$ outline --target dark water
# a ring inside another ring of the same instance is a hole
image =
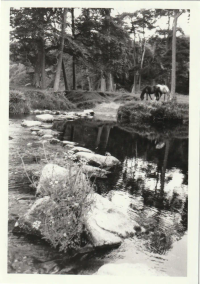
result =
[[[117,167],[106,179],[97,179],[95,185],[96,191],[109,199],[125,213],[135,220],[146,229],[145,235],[138,232],[138,236],[125,240],[119,248],[108,251],[98,251],[75,256],[71,259],[66,255],[58,252],[41,240],[21,235],[13,235],[11,230],[17,214],[25,212],[34,196],[34,192],[29,186],[29,181],[15,172],[19,162],[14,154],[18,145],[25,145],[33,139],[28,131],[20,126],[18,119],[10,119],[10,134],[14,139],[10,141],[10,184],[9,189],[10,219],[9,246],[9,260],[8,271],[12,273],[48,273],[71,274],[94,274],[103,264],[112,262],[141,263],[145,264],[159,272],[164,272],[171,276],[187,276],[187,208],[188,200],[187,196],[188,172],[188,139],[178,135],[162,135],[156,133],[149,138],[149,133],[138,134],[134,130],[126,131],[115,123],[109,123],[78,121],[58,124],[53,126],[62,131],[61,139],[75,142],[100,154],[110,153],[121,161],[121,166]],[[23,196],[23,200],[18,200]]]

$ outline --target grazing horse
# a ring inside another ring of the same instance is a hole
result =
[[[145,93],[146,95],[146,100],[148,100],[148,95],[152,101],[152,99],[151,94],[155,94],[156,100],[159,100],[160,96],[160,91],[157,86],[146,86],[142,91],[140,98],[142,100],[144,100]]]
[[[156,85],[157,91],[156,90],[157,95],[156,93],[156,99],[158,96],[158,100],[160,99],[163,94],[164,94],[164,101],[165,99],[166,94],[168,97],[168,101],[170,98],[170,93],[169,88],[165,85]]]

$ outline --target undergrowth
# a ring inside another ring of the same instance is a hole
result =
[[[9,113],[14,114],[27,114],[29,113],[31,108],[30,109],[30,104],[28,100],[26,98],[24,94],[24,93],[21,92],[16,90],[12,90],[11,92],[10,90],[9,103]]]
[[[181,122],[184,120],[182,119],[188,119],[188,105],[184,104],[177,103],[174,99],[173,101],[153,102],[148,103],[148,104],[141,102],[130,103],[120,107],[118,110],[117,116],[118,122],[124,123],[145,122],[151,123],[166,122],[168,123]]]
[[[10,90],[9,107],[9,113],[12,114],[19,114],[30,113],[31,108],[32,109],[39,109],[44,110],[42,109],[55,110],[70,110],[76,108],[76,106],[68,100],[63,92],[59,92],[55,93],[51,91],[39,91],[27,90],[23,92],[22,91],[14,90]]]

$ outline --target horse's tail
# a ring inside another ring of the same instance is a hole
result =
[[[141,94],[140,97],[141,100],[144,100],[144,96],[146,92],[146,87],[145,90],[144,88]]]

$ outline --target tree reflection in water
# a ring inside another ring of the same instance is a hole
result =
[[[173,241],[181,239],[187,230],[187,208],[188,204],[187,193],[188,169],[188,140],[186,136],[186,129],[181,128],[162,133],[158,132],[154,129],[149,129],[146,135],[144,131],[142,136],[133,131],[125,131],[113,123],[91,122],[87,122],[74,121],[76,122],[66,122],[63,133],[63,140],[69,140],[74,141],[100,154],[107,152],[116,157],[122,162],[122,166],[115,169],[113,173],[105,180],[97,179],[95,182],[97,192],[106,196],[120,207],[146,229],[146,233],[138,232],[137,236],[144,239],[146,248],[151,252],[161,254],[165,254],[173,245]]]

